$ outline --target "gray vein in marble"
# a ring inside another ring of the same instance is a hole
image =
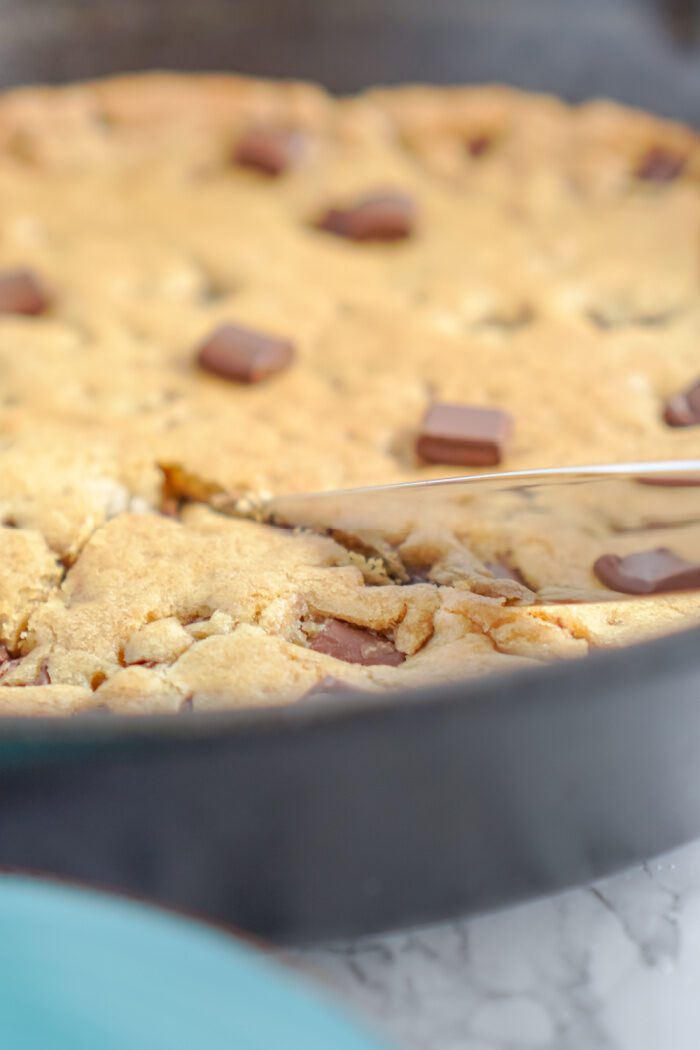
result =
[[[700,847],[700,842],[597,885],[474,919],[288,954],[294,966],[315,977],[371,1021],[395,1046],[409,1050],[698,1050],[700,1046]]]

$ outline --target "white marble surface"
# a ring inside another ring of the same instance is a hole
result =
[[[405,1050],[700,1050],[700,843],[696,844],[591,887],[479,918],[292,954],[293,964],[330,987],[394,1045]]]

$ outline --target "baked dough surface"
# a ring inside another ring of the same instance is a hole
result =
[[[700,601],[691,593],[645,600],[581,602],[610,596],[591,570],[597,556],[669,545],[689,558],[699,549],[696,527],[670,535],[652,519],[650,492],[641,489],[603,515],[580,500],[555,510],[546,527],[534,508],[490,509],[464,526],[435,509],[422,520],[378,522],[379,537],[304,534],[222,514],[189,498],[220,492],[243,498],[449,475],[460,468],[420,464],[415,455],[416,430],[431,400],[497,407],[513,415],[514,435],[501,466],[507,470],[596,462],[694,457],[700,446],[698,428],[666,425],[663,404],[700,375],[700,149],[692,131],[603,101],[578,107],[501,88],[402,88],[336,101],[314,86],[221,77],[153,74],[60,88],[23,88],[0,98],[0,271],[31,270],[51,292],[51,308],[40,317],[0,316],[0,641],[8,653],[0,668],[0,712],[163,711],[291,702],[329,678],[366,689],[403,688],[585,654],[591,646],[615,646],[700,620]],[[294,363],[263,382],[245,385],[206,373],[196,365],[196,348],[227,321],[293,341]],[[388,187],[409,195],[418,209],[414,234],[392,244],[354,243],[313,226],[323,209]],[[234,164],[234,144],[252,126],[294,126],[305,138],[301,159],[277,178]],[[370,628],[407,656],[397,666],[352,664],[310,646],[323,624],[335,620]],[[638,177],[653,150],[683,157],[683,172],[666,181]],[[669,495],[670,518],[681,521],[699,497],[690,490]],[[505,559],[523,582],[494,579],[486,564]],[[174,468],[179,482],[163,513],[163,466]]]

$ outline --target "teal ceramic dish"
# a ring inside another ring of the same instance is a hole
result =
[[[379,1043],[363,1034],[326,1003],[275,966],[264,956],[223,931],[134,902],[45,881],[8,876],[0,878],[0,1042],[11,1050],[222,1050],[382,1050]]]

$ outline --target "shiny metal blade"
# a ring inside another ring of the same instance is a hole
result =
[[[277,524],[329,533],[350,548],[383,564],[388,578],[400,582],[421,579],[453,583],[460,575],[454,564],[463,564],[462,586],[470,587],[476,577],[498,577],[517,582],[540,602],[587,601],[648,593],[700,589],[700,460],[612,464],[456,477],[410,483],[277,497],[267,505],[266,519]],[[453,545],[452,569],[447,571],[444,564]],[[430,564],[431,543],[436,561]],[[503,582],[504,592],[514,590]]]
[[[458,499],[463,495],[473,496],[479,491],[518,491],[524,488],[545,488],[606,482],[633,481],[667,487],[700,487],[700,460],[673,460],[665,461],[594,465],[457,476],[412,482],[285,495],[271,499],[266,505],[267,514],[277,520],[298,524],[314,524],[327,514],[326,525],[333,526],[335,513],[357,513],[358,507],[388,502],[406,505],[434,497]]]

